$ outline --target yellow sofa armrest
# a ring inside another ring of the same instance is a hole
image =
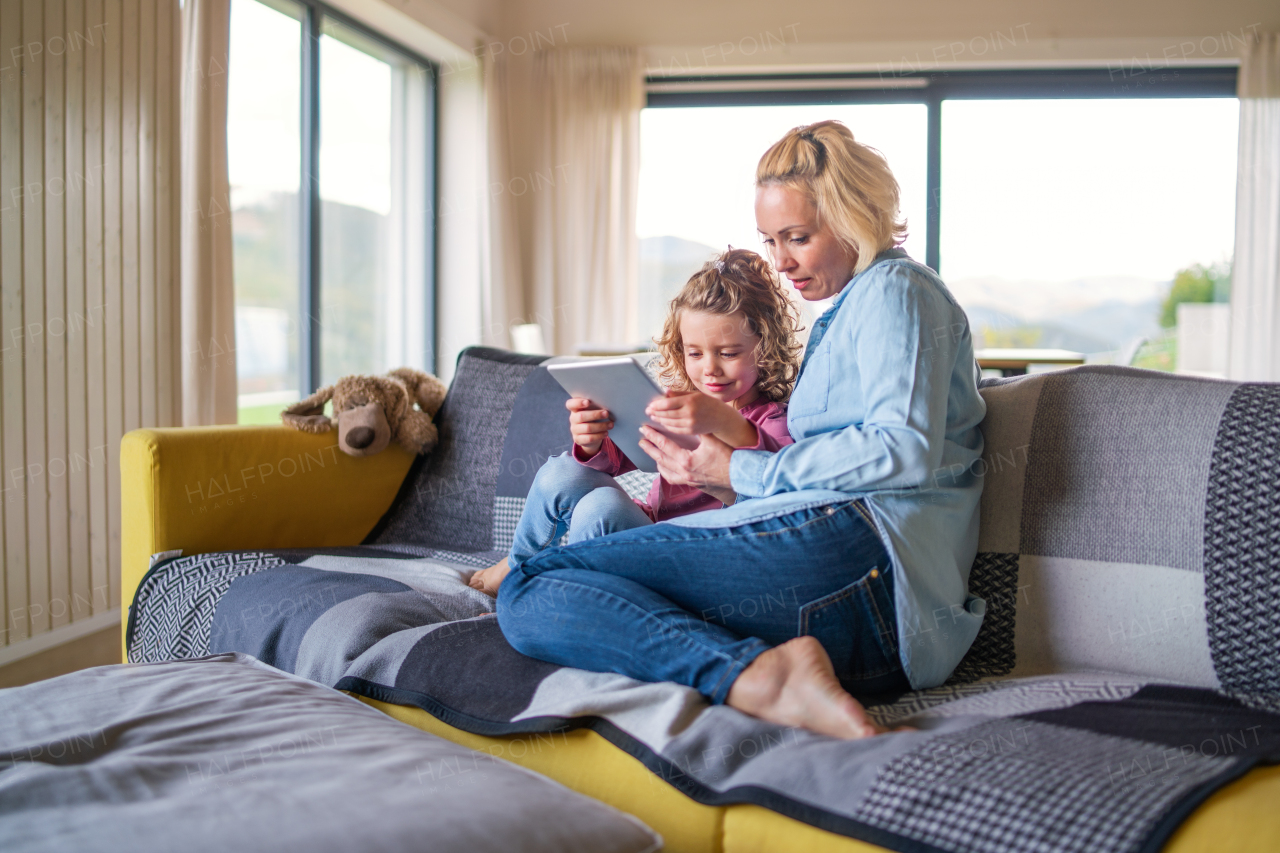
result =
[[[339,450],[333,432],[317,435],[276,426],[224,426],[134,430],[124,435],[121,448],[122,528],[122,607],[126,621],[136,588],[148,569],[150,554],[181,548],[183,555],[262,548],[359,545],[391,504],[415,457],[394,444],[372,457],[351,457]]]

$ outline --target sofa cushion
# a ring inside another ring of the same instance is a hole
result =
[[[351,850],[413,853],[420,850],[638,853],[659,849],[661,841],[638,821],[531,772],[409,727],[345,695],[238,654],[224,654],[191,661],[103,666],[0,692],[0,833],[5,851],[202,851],[344,853]]]
[[[409,543],[469,554],[485,565],[508,551],[533,478],[549,457],[570,450],[571,438],[565,405],[568,395],[543,364],[578,358],[566,357],[521,356],[501,350],[477,347],[463,350],[449,394],[437,418],[441,449],[415,463],[391,507],[365,540],[365,544]],[[637,471],[618,477],[619,483],[634,498],[644,498],[655,475]]]
[[[1275,500],[1280,432],[1280,386],[1233,383],[1118,367],[1089,366],[983,384],[988,413],[982,425],[986,444],[981,464],[985,478],[978,554],[970,578],[971,590],[989,600],[987,616],[972,653],[956,672],[956,680],[1003,674],[1025,675],[1084,670],[1123,672],[1244,693],[1280,695],[1280,615],[1272,604],[1280,594],[1280,504]]]
[[[545,357],[521,355],[491,348],[473,347],[461,352],[452,384],[436,418],[440,441],[434,451],[416,459],[390,508],[364,540],[365,544],[408,543],[461,552],[490,552],[494,547],[495,494],[514,403],[525,382]]]

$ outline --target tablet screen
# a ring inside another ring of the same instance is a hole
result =
[[[611,414],[615,425],[608,435],[622,452],[642,471],[656,474],[657,466],[653,459],[640,448],[640,425],[646,424],[666,435],[683,448],[692,449],[698,446],[700,440],[695,436],[671,434],[648,418],[644,410],[652,400],[664,396],[664,389],[631,357],[621,357],[548,365],[547,369],[571,396],[588,399]]]

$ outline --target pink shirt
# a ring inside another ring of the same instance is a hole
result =
[[[717,509],[725,506],[722,502],[691,485],[674,485],[659,477],[654,481],[646,502],[636,501],[637,505],[655,522],[710,509]],[[757,445],[739,449],[760,450],[774,452],[794,442],[787,429],[786,405],[769,401],[757,401],[738,411],[756,427],[758,435]],[[600,450],[590,459],[583,459],[581,448],[576,443],[573,447],[574,458],[582,464],[615,477],[637,468],[606,435]]]

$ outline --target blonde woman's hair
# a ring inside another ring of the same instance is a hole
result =
[[[659,354],[658,372],[664,384],[678,390],[689,390],[693,386],[685,369],[680,321],[683,310],[726,316],[740,312],[747,325],[747,331],[759,338],[754,356],[758,371],[756,386],[766,400],[784,403],[789,397],[798,371],[801,349],[796,337],[799,326],[799,312],[780,287],[773,266],[761,256],[748,250],[730,248],[715,260],[707,263],[691,277],[678,295],[670,302],[663,332],[655,341]]]
[[[855,141],[852,133],[841,121],[829,120],[794,128],[768,149],[759,162],[756,174],[756,187],[783,186],[798,190],[815,206],[819,225],[828,225],[841,245],[857,254],[854,274],[864,271],[879,253],[901,243],[906,237],[906,223],[899,218],[900,188],[883,155],[875,149]]]

